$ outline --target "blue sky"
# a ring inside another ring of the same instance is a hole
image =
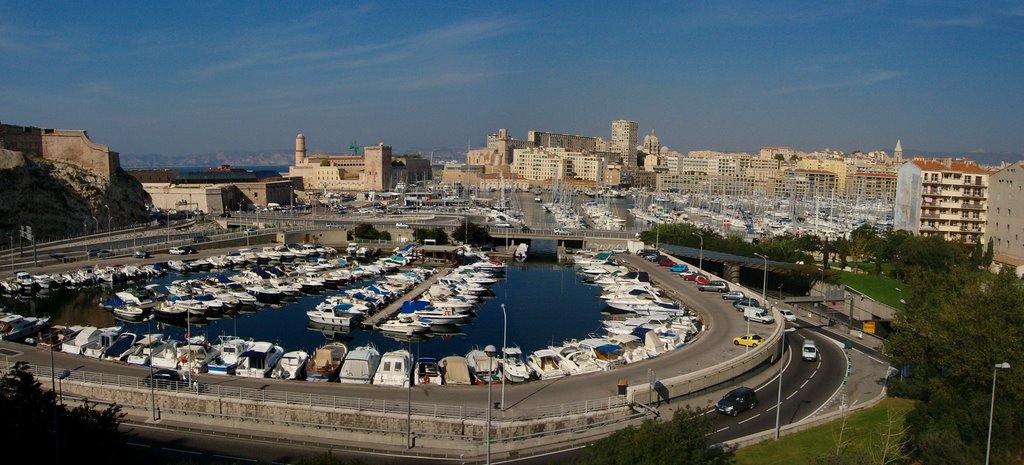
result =
[[[310,149],[342,153],[353,140],[365,145],[383,141],[401,151],[484,145],[485,135],[503,126],[521,139],[529,129],[609,137],[611,119],[638,120],[642,134],[654,128],[663,144],[677,150],[753,150],[763,145],[788,145],[799,149],[890,150],[900,137],[905,147],[924,150],[1024,152],[1024,2],[869,1],[849,2],[442,2],[326,3],[304,2],[129,2],[13,3],[0,0],[0,119],[6,123],[88,130],[93,139],[123,153],[193,154],[228,150],[287,149],[298,132],[305,133]]]

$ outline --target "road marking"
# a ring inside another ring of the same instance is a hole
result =
[[[810,379],[806,380],[805,380],[798,389],[798,390],[804,388],[806,385],[810,380]]]
[[[816,374],[817,374],[818,370],[817,369],[812,372],[808,379],[813,379]]]
[[[249,462],[256,462],[257,460],[238,457],[214,454],[211,456],[215,457],[229,460],[233,460]]]
[[[761,415],[759,414],[757,414],[753,416],[744,420],[738,422],[737,424],[742,424],[746,422],[754,419]]]
[[[794,396],[798,393],[798,391],[794,391],[794,392],[790,394],[790,395],[786,397],[786,400],[788,400]]]
[[[178,449],[163,447],[162,450],[170,451],[173,452],[177,452],[195,455],[201,455],[201,453],[196,451],[190,451]]]
[[[720,429],[716,431],[714,432],[717,433],[718,433],[726,430],[730,428],[729,427],[725,427]]]
[[[138,447],[147,447],[145,448],[151,447],[150,445],[146,444],[136,443],[130,442],[126,442],[127,445]]]

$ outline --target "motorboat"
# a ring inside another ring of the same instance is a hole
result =
[[[0,318],[0,339],[7,341],[18,341],[27,337],[43,332],[48,326],[49,317],[40,318],[36,317],[25,317],[15,314],[10,314]]]
[[[81,356],[83,347],[91,342],[98,340],[100,333],[99,327],[88,326],[82,328],[74,337],[69,340],[65,339],[61,347],[62,352]]]
[[[496,357],[490,356],[482,350],[478,349],[474,349],[467,353],[466,358],[471,372],[476,380],[476,384],[489,384],[502,382],[501,366],[501,359]]]
[[[380,353],[373,345],[365,345],[352,350],[345,359],[339,372],[339,382],[353,384],[369,384],[371,381],[378,367],[380,360]]]
[[[348,327],[362,316],[362,312],[353,311],[356,305],[348,303],[340,303],[329,307],[325,307],[319,306],[306,312],[308,318],[313,322],[336,326]]]
[[[579,341],[579,349],[589,351],[595,362],[600,366],[602,370],[607,371],[624,364],[625,360],[622,358],[623,354],[623,348],[607,339],[595,338],[590,338]]]
[[[306,375],[306,365],[309,358],[309,354],[302,350],[285,352],[272,372],[271,377],[276,379],[295,380],[305,379]]]
[[[143,308],[133,305],[124,306],[113,308],[113,314],[121,319],[132,321],[140,320],[144,316],[146,312]]]
[[[157,369],[167,369],[176,370],[180,368],[182,364],[181,359],[178,354],[178,348],[185,342],[180,340],[172,338],[164,340],[165,344],[153,350],[150,359],[150,366]]]
[[[123,361],[133,350],[138,337],[135,333],[126,332],[120,334],[114,342],[104,351],[103,350],[102,358],[108,360],[114,360]]]
[[[246,291],[253,296],[260,302],[273,304],[280,303],[284,296],[284,294],[279,288],[263,285],[252,285],[245,288]]]
[[[206,340],[205,336],[200,335],[189,338],[186,344],[178,345],[177,352],[182,367],[192,373],[199,373],[208,371],[208,366],[210,362],[216,360],[220,354],[220,347],[209,344]]]
[[[542,380],[559,378],[568,375],[562,368],[562,356],[553,350],[549,349],[542,349],[532,353],[528,358],[526,364],[534,374],[538,378]]]
[[[98,330],[99,334],[88,342],[81,346],[81,355],[93,358],[101,358],[106,350],[111,346],[124,331],[124,328],[118,327],[109,327]]]
[[[220,343],[217,347],[219,355],[207,363],[207,370],[209,374],[222,375],[233,375],[238,365],[240,355],[251,347],[252,342],[233,336],[220,336]]]
[[[397,317],[386,321],[378,325],[378,329],[383,332],[409,335],[425,333],[430,330],[430,321],[420,319],[413,315],[406,316],[401,314]]]
[[[415,385],[427,385],[431,384],[438,385],[443,385],[443,378],[436,358],[428,357],[422,357],[417,360],[415,367]]]
[[[151,362],[151,357],[156,350],[166,345],[164,334],[149,334],[136,341],[133,348],[124,360],[128,363],[135,365],[148,366]]]
[[[282,347],[269,342],[260,341],[252,343],[247,350],[239,355],[239,362],[235,370],[235,375],[241,377],[267,378],[285,353]]]
[[[378,385],[401,387],[409,387],[412,356],[409,351],[403,349],[387,352],[382,355],[379,367],[373,377],[373,384]]]
[[[316,349],[311,357],[309,357],[305,367],[306,377],[307,381],[334,381],[338,378],[338,373],[348,353],[348,347],[342,342],[333,341],[327,343]]]
[[[440,359],[439,366],[444,378],[445,385],[469,385],[473,383],[473,379],[471,376],[467,359],[461,356],[450,356]]]
[[[523,360],[521,348],[517,347],[505,347],[501,365],[502,373],[505,380],[512,383],[518,383],[527,381],[530,377],[530,370]]]

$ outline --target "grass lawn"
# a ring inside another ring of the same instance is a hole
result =
[[[736,465],[765,465],[811,463],[818,457],[828,454],[834,454],[836,450],[836,440],[842,424],[841,419],[811,429],[783,437],[779,441],[770,440],[736,451],[735,460]],[[899,398],[886,398],[876,406],[853,414],[848,417],[844,434],[844,442],[848,440],[850,450],[863,450],[866,455],[871,443],[879,442],[879,431],[884,430],[888,419],[888,411],[891,409],[898,413],[896,431],[902,428],[905,413],[913,408],[913,401]]]
[[[879,275],[854,273],[842,271],[837,273],[840,282],[867,295],[877,301],[895,308],[903,308],[900,299],[909,299],[910,295],[905,286],[901,281],[883,276]],[[898,292],[897,287],[903,290]]]

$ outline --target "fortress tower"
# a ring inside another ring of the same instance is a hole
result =
[[[296,136],[295,143],[295,165],[298,166],[304,164],[306,159],[306,153],[305,140],[304,135],[300,133]]]

